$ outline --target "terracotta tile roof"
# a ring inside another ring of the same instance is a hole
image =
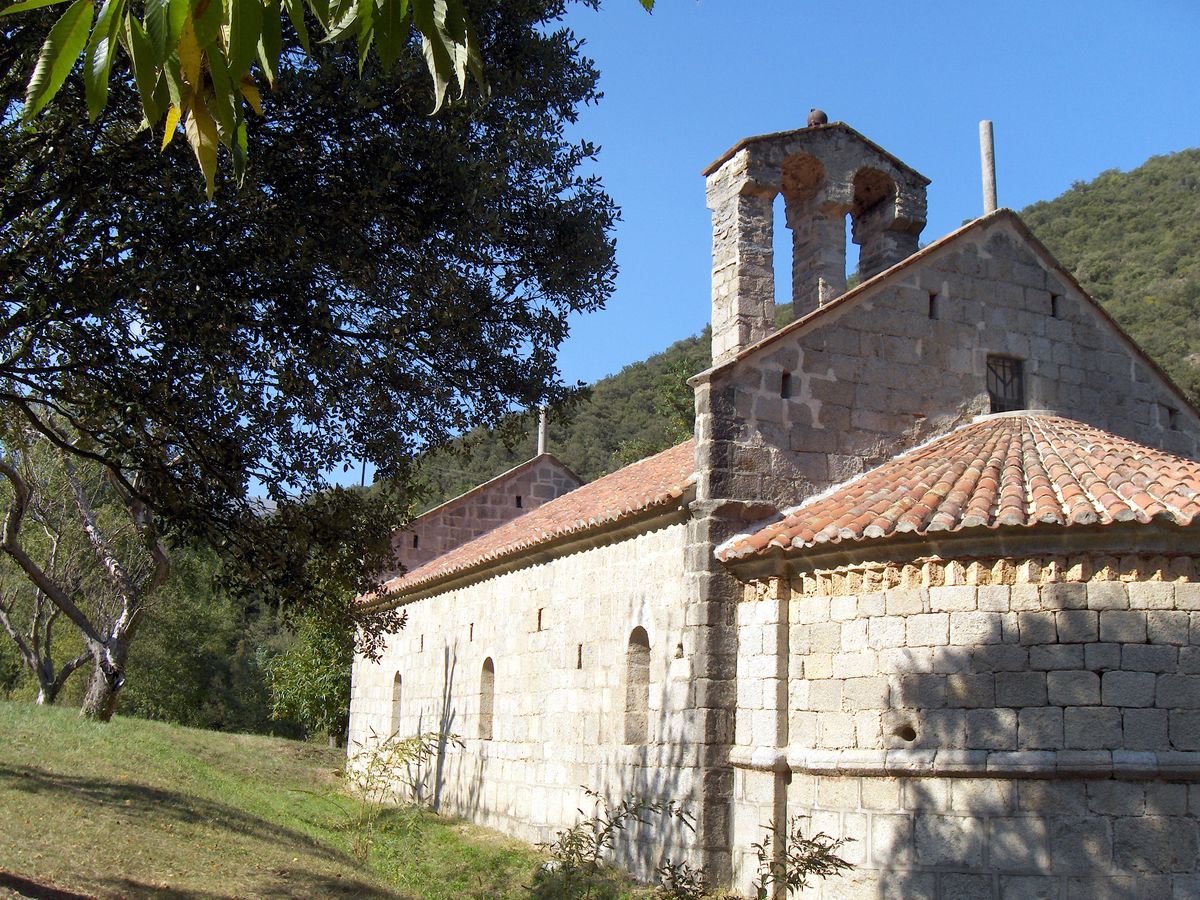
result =
[[[402,594],[452,575],[510,558],[563,537],[581,534],[609,526],[678,499],[695,482],[694,443],[689,440],[674,447],[621,469],[567,493],[415,569],[384,584],[383,596]]]
[[[1080,422],[1047,415],[1009,414],[984,418],[915,449],[785,513],[784,518],[752,534],[735,536],[717,549],[718,558],[727,561],[764,553],[773,548],[806,548],[821,544],[882,538],[905,533],[918,535],[1005,526],[1082,525],[1156,521],[1187,526],[1200,514],[1200,463],[1130,441]]]

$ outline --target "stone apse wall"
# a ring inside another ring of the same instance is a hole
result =
[[[546,841],[591,807],[580,787],[590,787],[615,801],[632,791],[655,798],[693,799],[697,782],[698,746],[693,742],[692,647],[686,628],[682,578],[686,525],[680,511],[633,536],[577,550],[411,602],[407,626],[392,639],[378,664],[355,658],[350,754],[377,734],[413,734],[435,730],[463,737],[464,749],[448,748],[420,778],[420,794],[438,808],[533,842]],[[685,859],[695,836],[674,823],[637,832],[619,849],[621,861],[646,878],[665,856]],[[494,668],[490,740],[481,721],[485,659]],[[632,668],[635,694],[642,690],[646,710],[626,725]],[[649,649],[641,661],[630,658],[631,635],[640,627]]]
[[[1114,557],[1089,554],[845,566],[751,583],[738,610],[738,723],[733,751],[735,882],[745,888],[757,862],[745,850],[767,822],[807,816],[804,830],[854,838],[844,854],[858,869],[811,892],[820,897],[1184,898],[1200,894],[1200,557],[1176,553]]]
[[[788,507],[989,411],[986,377],[988,354],[1007,355],[1023,361],[1026,408],[1051,410],[1137,441],[1196,458],[1200,418],[1091,302],[1033,252],[1011,213],[1003,212],[924,250],[921,258],[819,314],[811,323],[798,322],[763,347],[697,378],[697,430],[700,497],[768,501]]]

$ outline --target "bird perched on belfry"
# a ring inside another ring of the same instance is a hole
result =
[[[828,124],[828,117],[825,112],[817,108],[812,108],[808,114],[807,125],[809,127]]]

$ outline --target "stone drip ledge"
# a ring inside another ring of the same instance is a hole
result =
[[[1029,751],[945,750],[830,750],[799,748],[788,749],[735,747],[729,753],[730,764],[737,768],[784,773],[855,777],[939,777],[1039,779],[1090,778],[1102,779],[1200,781],[1200,752],[1158,751],[1049,750]]]

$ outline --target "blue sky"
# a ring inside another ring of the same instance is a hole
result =
[[[1200,3],[1195,0],[1040,0],[820,3],[813,0],[661,0],[651,16],[634,0],[606,0],[600,12],[577,7],[567,19],[599,67],[605,99],[582,113],[576,133],[602,145],[596,169],[624,214],[616,233],[620,274],[606,310],[575,320],[559,361],[567,380],[594,381],[702,329],[709,317],[709,219],[700,170],[742,137],[803,126],[810,106],[848,123],[932,179],[926,243],[981,212],[978,122],[987,117],[995,122],[999,202],[1014,209],[1050,197],[1109,168],[1134,168],[1150,156],[1200,145]]]

